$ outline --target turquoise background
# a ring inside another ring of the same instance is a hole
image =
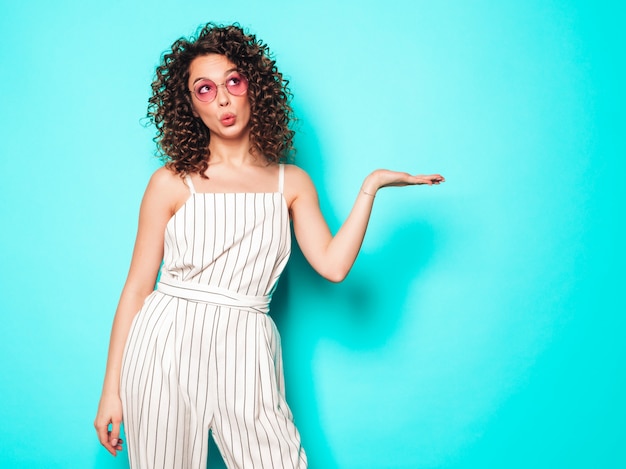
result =
[[[9,2],[0,5],[1,71],[0,75],[1,315],[0,467],[17,468],[126,468],[126,455],[113,459],[98,445],[92,425],[101,387],[111,321],[130,259],[140,198],[157,161],[153,157],[152,129],[142,126],[151,79],[160,55],[177,37],[190,34],[204,21],[239,22],[270,44],[281,69],[290,80],[298,119],[298,163],[310,173],[318,188],[324,212],[334,230],[346,216],[365,175],[377,166],[447,176],[443,186],[384,190],[379,194],[363,250],[348,280],[335,286],[316,276],[296,249],[276,295],[273,314],[283,336],[288,395],[313,468],[625,468],[626,409],[624,264],[625,138],[625,8],[621,2],[563,1],[279,1]]]

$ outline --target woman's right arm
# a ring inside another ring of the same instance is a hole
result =
[[[153,291],[158,273],[163,257],[165,227],[168,221],[189,194],[180,177],[162,167],[154,173],[148,185],[141,204],[137,235],[128,276],[124,285],[113,323],[103,388],[97,414],[94,423],[101,444],[114,456],[122,448],[119,440],[120,426],[122,419],[122,408],[119,393],[119,386],[123,352],[133,318],[141,308],[146,297]]]

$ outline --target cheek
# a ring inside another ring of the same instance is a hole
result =
[[[249,121],[249,119],[251,115],[251,108],[250,103],[247,99],[241,103],[241,112],[245,114]]]

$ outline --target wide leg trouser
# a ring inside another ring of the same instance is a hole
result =
[[[285,400],[280,339],[272,319],[266,314],[190,301],[154,291],[134,320],[124,354],[121,382],[124,423],[131,469],[206,469],[208,450],[208,437],[210,428],[228,468],[273,469],[307,468],[307,461],[291,412]]]

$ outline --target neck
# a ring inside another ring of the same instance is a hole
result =
[[[209,145],[210,155],[210,163],[225,163],[237,166],[249,163],[255,160],[255,158],[250,152],[250,141],[247,136],[244,138],[231,140],[216,138],[212,137]]]

